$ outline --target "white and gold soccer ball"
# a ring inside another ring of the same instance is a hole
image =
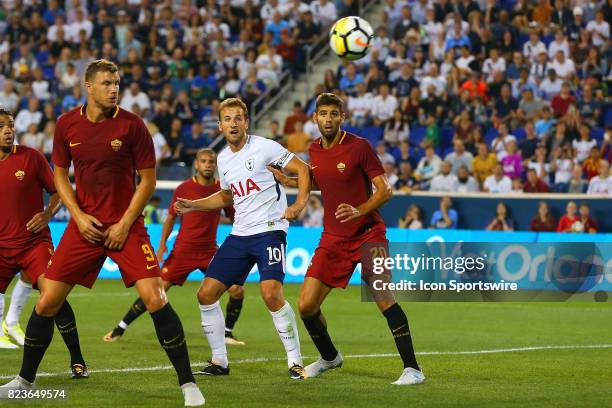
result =
[[[336,22],[330,30],[329,39],[330,46],[334,52],[341,58],[351,60],[357,60],[364,57],[368,53],[374,32],[370,24],[365,20],[357,16],[349,16],[341,19]]]

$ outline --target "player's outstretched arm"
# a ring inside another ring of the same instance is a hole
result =
[[[174,209],[179,216],[189,212],[196,211],[207,211],[220,209],[232,205],[233,201],[232,191],[227,190],[221,190],[213,194],[204,198],[196,200],[190,200],[178,197],[174,205]]]
[[[61,167],[56,165],[54,171],[54,182],[59,196],[68,209],[80,232],[85,239],[92,243],[96,243],[100,241],[104,238],[104,233],[97,228],[104,225],[94,217],[83,212],[78,205],[69,177],[68,168]]]
[[[160,262],[163,261],[163,257],[167,250],[166,243],[169,236],[175,224],[176,216],[169,212],[163,224],[162,229],[161,235],[158,247],[157,256]]]
[[[293,221],[297,219],[307,203],[311,189],[311,179],[310,168],[306,163],[296,156],[295,156],[284,166],[288,171],[297,174],[297,183],[298,193],[295,202],[285,210],[283,218],[289,221]]]
[[[110,249],[114,250],[118,250],[122,248],[124,243],[127,238],[131,226],[142,213],[144,208],[148,202],[156,187],[156,168],[138,169],[138,174],[140,177],[140,182],[137,187],[127,209],[119,221],[115,224],[108,228],[105,234],[105,246]]]
[[[377,209],[387,202],[392,196],[392,190],[387,178],[384,174],[371,179],[377,191],[364,203],[355,208],[355,207],[345,203],[340,204],[337,209],[335,215],[338,220],[342,223],[346,222],[367,214]]]
[[[298,188],[298,181],[297,177],[290,177],[286,175],[283,171],[268,164],[267,169],[272,172],[276,179],[284,186],[288,188]],[[312,174],[312,170],[309,168],[311,180],[311,190],[320,190],[318,185]]]

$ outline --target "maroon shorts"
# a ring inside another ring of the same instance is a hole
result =
[[[45,278],[72,284],[78,284],[88,288],[92,287],[106,258],[110,257],[118,266],[126,287],[130,287],[138,280],[147,278],[160,277],[160,272],[157,259],[151,245],[147,231],[141,217],[132,225],[122,250],[110,250],[104,247],[103,243],[91,244],[83,238],[74,221],[70,221],[52,258]]]
[[[5,292],[14,276],[21,271],[29,278],[35,288],[39,277],[47,272],[47,265],[53,253],[53,245],[51,241],[45,240],[38,240],[25,247],[13,249],[0,249],[0,294]]]
[[[330,235],[324,232],[307,271],[306,276],[314,278],[324,283],[329,286],[337,288],[345,288],[347,285],[354,271],[357,264],[361,262],[361,246],[367,243],[388,243],[386,236],[386,229],[384,224],[376,224],[358,236],[350,237],[342,237]]]
[[[161,271],[163,280],[170,282],[176,285],[182,286],[191,272],[199,268],[204,273],[217,250],[216,245],[210,248],[201,250],[188,250],[180,248],[175,248],[164,262]]]

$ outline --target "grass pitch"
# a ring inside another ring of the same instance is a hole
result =
[[[260,298],[258,285],[248,284],[243,310],[235,330],[236,336],[248,343],[245,347],[229,346],[231,376],[218,378],[197,378],[209,407],[284,407],[297,406],[320,407],[510,407],[544,406],[559,407],[603,407],[612,404],[612,303],[407,303],[403,305],[409,319],[419,361],[427,377],[425,385],[400,387],[390,385],[401,373],[402,366],[385,321],[374,304],[361,303],[359,287],[333,291],[323,308],[332,338],[345,357],[344,367],[311,380],[293,381],[288,377],[284,351],[271,319]],[[39,376],[37,383],[39,389],[67,389],[68,398],[62,401],[13,403],[2,401],[3,406],[94,407],[180,407],[183,401],[168,359],[159,346],[150,317],[144,315],[131,326],[118,343],[104,343],[101,337],[118,322],[135,298],[135,290],[123,288],[122,281],[100,281],[92,291],[77,287],[69,298],[76,314],[83,352],[92,374],[88,381],[71,381],[68,372],[69,356],[57,331],[39,371],[51,376]],[[170,302],[182,318],[194,367],[209,359],[210,352],[202,331],[195,296],[198,284],[189,281],[183,288],[173,288],[169,293]],[[0,375],[3,384],[20,370],[21,350],[0,350]],[[302,351],[307,365],[318,354],[300,321]],[[286,296],[295,309],[299,285],[286,285]],[[25,327],[37,293],[30,300],[22,316],[22,327]]]

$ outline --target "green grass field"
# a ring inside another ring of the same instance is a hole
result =
[[[400,375],[402,366],[385,321],[373,304],[362,303],[358,286],[332,293],[324,307],[332,338],[345,357],[344,366],[339,370],[302,382],[289,380],[283,349],[270,317],[259,296],[258,286],[250,284],[246,288],[245,306],[235,330],[236,336],[247,342],[247,347],[229,347],[231,376],[221,378],[200,378],[198,382],[207,400],[207,406],[218,407],[344,407],[402,406],[407,407],[503,407],[507,406],[602,407],[612,405],[612,303],[404,303],[421,365],[427,377],[425,385],[402,387],[389,385]],[[37,384],[40,389],[66,388],[68,398],[61,402],[26,404],[1,402],[3,406],[102,407],[178,407],[182,405],[182,397],[167,358],[160,348],[149,316],[144,316],[132,325],[119,343],[103,343],[102,336],[115,325],[135,298],[135,290],[125,289],[120,281],[98,281],[92,291],[76,288],[69,298],[77,316],[82,348],[91,372],[89,380],[76,382],[69,379],[67,351],[57,331],[39,371],[52,375],[38,377]],[[195,367],[209,358],[209,349],[200,326],[199,310],[195,298],[197,282],[169,291],[170,301],[181,317],[187,336],[192,361]],[[0,376],[3,383],[19,371],[22,351],[0,350]],[[307,363],[312,362],[317,353],[300,321],[302,351]],[[295,309],[299,285],[286,285],[286,296]],[[34,295],[21,317],[24,330],[34,301]]]

